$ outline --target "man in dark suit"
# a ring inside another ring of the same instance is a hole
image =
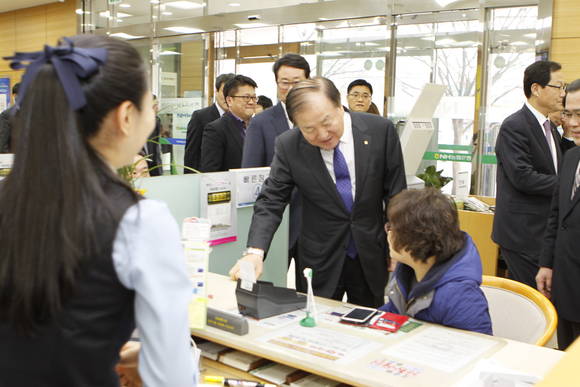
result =
[[[242,154],[247,125],[254,113],[257,100],[255,89],[257,85],[251,78],[241,75],[237,75],[224,85],[223,93],[229,110],[220,118],[208,124],[204,129],[201,147],[201,157],[199,169],[203,172],[211,172],[224,171],[241,167]]]
[[[580,335],[580,283],[580,256],[578,246],[580,235],[580,182],[580,148],[577,147],[566,152],[552,200],[551,213],[547,224],[544,242],[540,262],[540,268],[536,277],[538,289],[545,295],[551,298],[558,312],[558,324],[557,333],[559,349],[564,350]],[[568,87],[564,105],[563,116],[576,144],[580,146],[580,79],[571,83]]]
[[[13,135],[12,130],[12,125],[11,121],[13,117],[16,112],[16,107],[14,102],[14,104],[0,113],[0,153],[11,153],[12,143],[11,145]],[[12,89],[12,95],[13,101],[15,101],[20,87],[20,83],[16,83]]]
[[[560,135],[553,128],[547,116],[550,112],[562,109],[562,101],[565,86],[560,64],[548,61],[538,61],[526,68],[523,81],[524,91],[527,101],[521,109],[504,120],[499,131],[495,148],[497,159],[497,185],[496,208],[493,227],[492,238],[500,247],[501,255],[507,263],[510,277],[529,286],[534,287],[544,232],[549,214],[551,197],[557,182],[557,174],[562,155]]]
[[[289,53],[283,56],[274,63],[273,70],[277,87],[277,95],[279,102],[273,107],[261,113],[252,120],[248,128],[244,149],[242,164],[242,168],[262,167],[269,166],[273,159],[275,139],[279,135],[288,130],[293,126],[288,117],[285,105],[287,94],[296,83],[309,78],[310,74],[310,68],[308,63],[301,55]]]
[[[201,145],[204,128],[211,122],[220,118],[228,109],[223,93],[223,89],[226,82],[236,75],[228,72],[228,74],[223,74],[217,77],[215,83],[215,102],[211,105],[205,108],[193,112],[192,116],[187,127],[186,144],[184,158],[184,165],[199,171],[201,154]],[[194,173],[192,171],[185,169],[183,173]]]
[[[310,67],[305,58],[297,54],[290,53],[281,57],[274,63],[273,70],[277,87],[278,104],[253,118],[248,128],[242,160],[242,167],[246,168],[270,166],[274,155],[275,139],[281,134],[293,127],[286,112],[286,96],[295,84],[310,77]],[[301,222],[301,201],[300,194],[295,190],[290,204],[289,223],[289,259],[298,257],[297,243]],[[295,272],[298,285],[302,279],[302,273]]]
[[[384,207],[392,196],[406,188],[403,160],[399,140],[392,123],[384,118],[364,113],[345,112],[341,104],[340,94],[332,82],[323,77],[299,82],[288,94],[286,102],[289,116],[299,129],[285,132],[277,140],[270,173],[255,204],[247,245],[248,249],[242,260],[254,263],[257,275],[261,274],[264,254],[268,249],[294,187],[298,187],[303,199],[303,222],[298,245],[300,259],[298,263],[300,270],[309,267],[313,269],[313,287],[315,295],[341,300],[346,291],[349,303],[378,307],[384,303],[384,290],[387,280],[387,250],[384,226],[385,220]],[[233,278],[239,277],[239,262],[229,271]]]

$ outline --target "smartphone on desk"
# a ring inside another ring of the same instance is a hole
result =
[[[373,316],[377,313],[377,310],[373,308],[356,307],[341,317],[341,321],[350,324],[364,324],[368,323]]]

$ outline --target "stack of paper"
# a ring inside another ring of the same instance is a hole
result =
[[[224,353],[232,350],[231,348],[224,346],[220,344],[209,341],[197,344],[197,346],[201,351],[201,356],[213,360],[217,361],[220,355]]]
[[[249,371],[269,363],[269,360],[251,354],[240,351],[234,350],[234,351],[223,353],[219,358],[219,362],[244,371]]]
[[[303,378],[291,383],[289,387],[334,387],[343,386],[343,384],[317,375],[310,375],[304,378]]]
[[[275,363],[271,363],[262,367],[249,371],[255,376],[268,381],[274,383],[278,385],[284,384],[288,384],[295,381],[308,375],[309,374],[305,372],[292,367],[281,364]]]
[[[189,306],[190,328],[201,329],[205,328],[206,322],[207,299],[206,288],[206,275],[208,268],[208,262],[210,250],[208,241],[209,235],[209,231],[211,226],[209,220],[197,218],[187,218],[183,220],[182,230],[183,244],[186,261],[186,266],[193,286],[192,291],[192,299]]]

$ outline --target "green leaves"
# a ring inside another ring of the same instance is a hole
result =
[[[431,165],[426,168],[424,173],[416,175],[425,182],[425,187],[432,187],[440,189],[448,183],[454,178],[441,176],[442,170],[436,171],[435,166]]]

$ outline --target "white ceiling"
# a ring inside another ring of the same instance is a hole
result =
[[[64,2],[59,0],[0,0],[0,13],[26,8],[53,3],[60,2]]]

